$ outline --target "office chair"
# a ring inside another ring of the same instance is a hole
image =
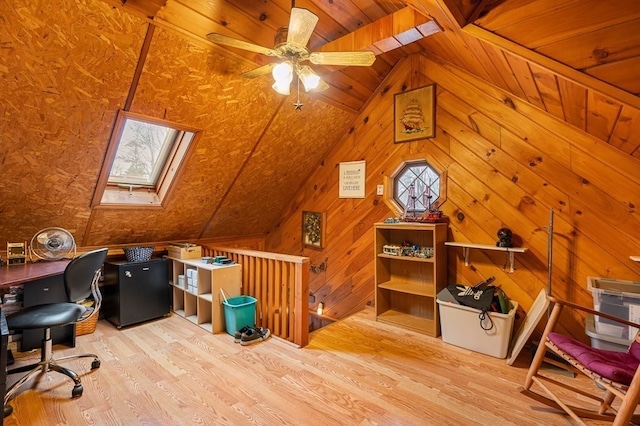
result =
[[[98,285],[102,266],[106,259],[108,249],[104,248],[82,254],[72,260],[66,267],[64,273],[64,284],[67,296],[67,302],[38,305],[23,309],[7,317],[7,324],[10,332],[32,329],[45,329],[41,347],[41,360],[37,363],[8,370],[7,374],[29,372],[7,390],[4,399],[4,416],[11,414],[12,408],[6,404],[20,387],[30,379],[39,374],[53,371],[66,375],[74,381],[74,386],[72,392],[72,398],[82,396],[83,389],[80,379],[77,373],[58,364],[61,361],[75,358],[92,357],[91,371],[100,367],[100,360],[96,354],[83,354],[54,359],[52,352],[51,327],[67,325],[87,320],[92,316],[98,314],[102,298]],[[93,295],[94,303],[94,308],[90,311],[82,305],[76,303],[88,298]]]
[[[582,418],[610,421],[615,425],[626,425],[640,420],[640,416],[634,414],[640,398],[640,334],[636,335],[626,352],[617,352],[592,347],[567,336],[554,331],[564,307],[578,310],[612,320],[630,327],[640,327],[640,325],[572,303],[549,297],[553,308],[539,346],[528,372],[524,388],[519,388],[522,393],[553,408],[564,411],[579,424],[584,425]],[[593,390],[588,390],[562,382],[540,372],[544,360],[554,365],[562,366],[577,374],[583,374],[592,379],[600,390],[594,386]],[[562,401],[556,390],[561,388],[569,389],[596,402],[591,409],[572,406]],[[562,364],[551,358],[545,359],[547,349],[568,365]],[[612,405],[616,397],[622,399],[617,411]],[[543,390],[546,396],[530,389],[534,385]]]

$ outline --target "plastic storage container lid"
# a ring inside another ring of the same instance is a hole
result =
[[[595,293],[603,292],[605,293],[626,296],[624,297],[640,298],[640,282],[634,281],[630,281],[596,277],[588,277],[587,280],[589,290]]]

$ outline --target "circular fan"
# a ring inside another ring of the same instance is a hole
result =
[[[30,249],[30,253],[42,260],[59,260],[65,258],[72,252],[75,258],[76,250],[76,246],[74,238],[70,232],[62,228],[51,227],[43,229],[35,234],[31,240]]]

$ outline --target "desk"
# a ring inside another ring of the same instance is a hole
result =
[[[8,338],[9,333],[6,320],[4,313],[0,309],[0,396],[4,402],[6,387],[7,370],[6,367],[7,362]],[[0,418],[0,426],[2,425],[4,416],[11,413],[10,408],[8,409],[4,406],[3,414]]]
[[[5,266],[0,268],[0,289],[18,285],[24,285],[23,306],[28,307],[45,303],[66,302],[67,298],[63,278],[63,273],[70,260],[66,259],[57,261],[44,261],[19,265]],[[75,348],[75,324],[51,328],[51,334],[54,345],[61,343]],[[19,350],[24,351],[41,348],[42,329],[35,330],[23,330]]]
[[[57,275],[61,275],[65,269],[70,260],[61,260],[57,261],[47,261],[32,263],[27,262],[26,264],[0,267],[0,288],[3,288]]]

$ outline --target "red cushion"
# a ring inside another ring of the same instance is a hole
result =
[[[548,336],[550,341],[560,349],[574,358],[589,370],[603,377],[622,384],[629,385],[632,380],[640,361],[636,356],[640,354],[640,344],[634,341],[631,346],[628,352],[618,352],[594,348],[564,335],[552,332]]]

